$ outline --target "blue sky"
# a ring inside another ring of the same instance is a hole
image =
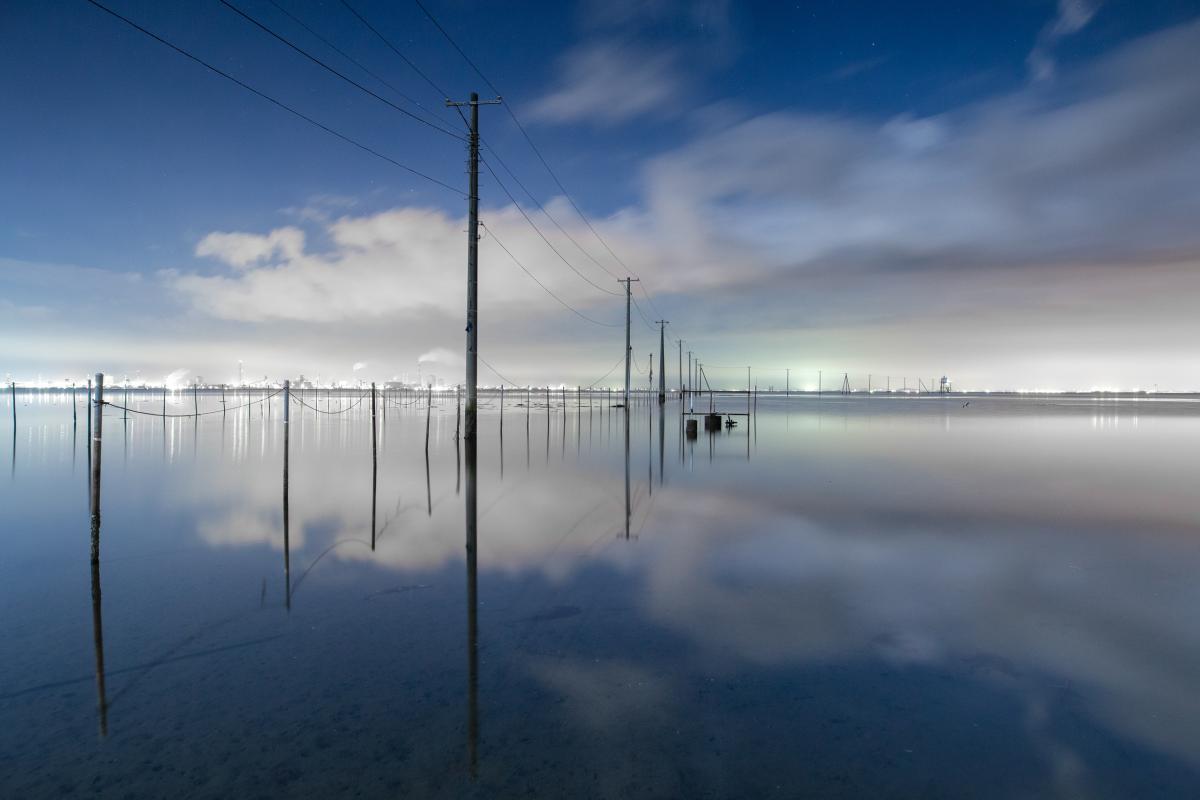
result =
[[[977,388],[1200,388],[1187,343],[1198,335],[1184,299],[1196,283],[1200,94],[1185,77],[1200,72],[1198,9],[1189,2],[833,3],[620,2],[498,3],[428,0],[429,8],[496,85],[607,243],[645,280],[658,309],[715,370],[754,363],[766,384],[781,382],[780,371],[929,376],[945,373]],[[81,0],[57,3],[12,2],[1,13],[0,85],[8,102],[0,126],[0,167],[8,190],[0,200],[0,370],[23,380],[107,371],[159,378],[171,371],[227,379],[241,357],[255,374],[383,378],[415,372],[418,358],[452,381],[460,374],[464,202],[460,197],[362,153],[190,62]],[[167,3],[110,0],[111,8],[300,111],[448,184],[465,186],[463,144],[412,121],[303,59],[217,2]],[[482,354],[512,381],[591,382],[621,354],[621,331],[584,323],[539,289],[485,236],[482,246]],[[454,126],[437,93],[335,0],[231,0],[236,6],[401,107],[392,86]],[[606,288],[622,271],[572,210],[502,108],[483,109],[483,137],[588,253],[578,250],[501,174],[515,196],[575,268]],[[545,246],[485,172],[481,190],[484,225],[559,295],[595,319],[621,322],[621,303],[580,280]],[[488,89],[413,3],[354,0],[351,4],[442,89],[457,97]],[[385,88],[287,18],[281,6],[392,84]],[[656,336],[636,321],[636,352],[655,350]]]

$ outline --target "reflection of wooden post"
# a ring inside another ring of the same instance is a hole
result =
[[[100,503],[103,401],[103,375],[99,373],[95,374],[96,387],[96,397],[94,408],[88,411],[96,417],[93,428],[95,434],[91,441],[91,468],[90,499],[91,533],[90,554],[93,631],[100,731],[102,736],[107,735],[107,711],[103,643],[102,606],[100,575],[100,524],[101,520]]]
[[[285,588],[285,606],[289,612],[291,604],[290,589],[290,548],[289,525],[289,480],[290,398],[290,381],[285,379],[283,390],[284,395],[283,460],[283,524],[284,546]]]

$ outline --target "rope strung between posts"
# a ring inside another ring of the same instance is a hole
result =
[[[109,401],[103,401],[104,405],[116,409],[146,416],[166,418],[183,418],[196,417],[228,412],[248,407],[265,402],[282,393],[282,388],[258,400],[252,401],[233,407],[225,407],[209,411],[178,414],[164,414],[160,412],[150,412],[120,405]]]
[[[301,398],[293,394],[291,397],[292,400],[307,408],[316,412],[331,415],[336,415],[348,412],[361,403],[370,393],[365,391],[356,401],[345,408],[337,411],[329,411],[320,409],[308,404]]]

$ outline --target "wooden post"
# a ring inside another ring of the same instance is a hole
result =
[[[504,398],[504,394],[505,388],[503,382],[500,388],[500,429],[502,434],[503,426]]]
[[[427,391],[427,419],[425,445],[426,454],[428,455],[430,431],[430,422],[432,399],[432,384],[429,384]]]
[[[198,381],[193,384],[194,410],[195,416],[198,416]]]
[[[73,427],[77,425],[77,391],[74,380],[72,382],[72,413]]]
[[[14,440],[16,433],[16,421],[17,417],[16,410],[16,404],[15,381],[11,381],[10,384],[10,394],[12,409],[12,416],[14,435]]]

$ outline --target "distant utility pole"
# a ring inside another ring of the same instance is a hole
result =
[[[630,327],[631,297],[631,283],[639,281],[638,278],[628,277],[624,279],[617,279],[619,283],[625,283],[627,292],[626,325],[625,368],[624,403],[626,408],[628,408],[630,388],[631,366],[631,358],[632,352],[631,348]]]
[[[666,399],[665,380],[665,326],[669,322],[664,320],[660,320],[656,322],[660,325],[660,368],[658,398],[659,404],[664,404]]]
[[[446,101],[446,107],[470,106],[470,129],[468,142],[469,156],[469,192],[468,197],[469,211],[468,234],[466,356],[466,372],[467,394],[464,438],[471,441],[475,439],[477,391],[478,297],[477,285],[478,255],[478,181],[479,141],[478,108],[480,104],[499,104],[502,98],[480,101],[477,93],[472,92],[469,101],[463,102]]]
[[[682,399],[683,394],[684,380],[683,376],[682,347],[683,340],[677,340],[678,346],[678,373],[680,389],[680,398]]]

